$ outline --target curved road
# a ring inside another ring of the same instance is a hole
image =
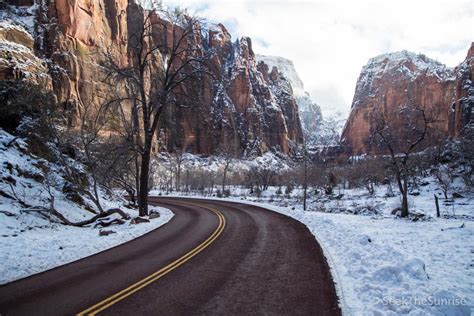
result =
[[[303,224],[280,214],[246,204],[193,199],[151,198],[151,202],[171,209],[176,214],[169,223],[137,239],[114,248],[69,264],[0,287],[0,315],[68,315],[80,313],[89,314],[130,315],[205,315],[214,314],[318,315],[341,315],[329,269],[321,249],[309,231]]]

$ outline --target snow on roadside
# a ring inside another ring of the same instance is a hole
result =
[[[341,301],[341,307],[345,315],[470,315],[473,308],[473,294],[472,281],[474,276],[472,268],[472,237],[474,233],[473,221],[464,222],[464,228],[458,228],[462,222],[456,220],[440,219],[414,222],[401,219],[315,212],[303,212],[300,204],[289,207],[279,207],[263,203],[257,203],[233,197],[226,199],[218,199],[261,206],[296,219],[306,225],[321,245],[331,267]]]
[[[63,265],[100,252],[134,239],[169,222],[174,215],[170,210],[159,207],[154,207],[149,209],[160,213],[159,218],[151,219],[149,223],[143,223],[135,225],[127,224],[103,228],[116,232],[106,236],[99,236],[100,228],[86,227],[81,228],[55,224],[39,227],[30,227],[26,215],[24,224],[16,228],[17,232],[9,235],[12,231],[5,225],[0,226],[1,237],[0,251],[1,255],[0,276],[0,285]]]
[[[67,193],[74,193],[74,189],[66,190],[68,184],[64,178],[64,166],[54,161],[48,161],[34,155],[25,141],[0,129],[0,285],[65,264],[102,251],[138,237],[167,223],[174,216],[170,210],[162,208],[152,208],[161,215],[147,223],[131,225],[127,222],[121,225],[113,225],[102,229],[115,232],[105,236],[98,235],[101,229],[90,226],[81,228],[63,225],[49,220],[37,212],[29,210],[20,200],[33,206],[49,207],[53,195],[55,208],[71,221],[81,221],[93,217],[94,204],[86,197],[74,195],[81,203],[74,202]],[[119,208],[135,218],[138,212],[126,207],[122,198],[108,195],[101,191],[101,201],[104,209]],[[82,172],[85,168],[75,160],[67,159],[77,172]],[[119,219],[118,215],[114,214],[102,220]]]

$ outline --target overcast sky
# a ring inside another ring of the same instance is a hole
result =
[[[366,64],[368,59],[380,54],[404,49],[418,53],[422,53],[452,67],[464,60],[467,50],[474,38],[474,23],[473,18],[474,0],[351,0],[346,1],[324,0],[302,1],[280,0],[264,1],[182,0],[164,1],[165,4],[178,5],[183,8],[187,7],[192,12],[213,22],[220,22],[224,24],[235,39],[242,36],[252,37],[255,53],[281,56],[292,60],[311,97],[323,108],[323,112],[328,113],[335,109],[348,112],[351,104],[356,82],[362,66]]]

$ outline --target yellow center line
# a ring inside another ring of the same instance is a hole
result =
[[[162,277],[180,266],[195,256],[207,247],[219,237],[224,229],[226,223],[225,218],[221,212],[212,208],[200,206],[216,214],[219,220],[218,226],[210,236],[202,243],[187,253],[166,266],[162,268],[150,275],[109,297],[101,301],[89,308],[77,314],[78,315],[94,315],[102,311],[131,295],[150,284],[156,281]],[[179,202],[192,206],[197,206],[186,202]]]

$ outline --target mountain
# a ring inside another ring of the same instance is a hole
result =
[[[388,122],[396,126],[402,124],[400,112],[406,107],[415,107],[423,109],[429,118],[434,120],[430,127],[432,131],[443,137],[453,136],[458,134],[471,118],[472,100],[472,46],[465,62],[455,69],[450,68],[421,54],[404,51],[381,55],[371,59],[363,68],[358,79],[350,113],[341,137],[341,141],[347,152],[356,155],[377,152],[377,148],[370,141],[376,127],[378,115],[383,114]],[[393,135],[400,139],[408,135]],[[464,117],[463,123],[460,118]]]
[[[106,56],[112,56],[116,64],[126,66],[131,62],[129,49],[130,39],[145,14],[144,9],[133,1],[124,0],[112,1],[107,0],[49,1],[25,1],[10,0],[0,5],[0,14],[3,20],[0,26],[0,79],[17,79],[21,78],[35,82],[53,91],[68,117],[70,127],[78,126],[80,113],[87,107],[97,107],[113,97],[111,87],[105,83],[102,65]],[[200,49],[203,53],[216,52],[207,67],[213,79],[197,85],[189,99],[194,101],[199,100],[198,105],[191,106],[191,101],[179,100],[180,106],[169,108],[165,111],[156,150],[169,150],[181,149],[197,154],[211,155],[218,151],[222,144],[230,144],[235,154],[244,156],[259,155],[269,150],[291,154],[294,147],[303,142],[303,137],[296,99],[289,81],[264,63],[257,61],[250,38],[244,37],[233,41],[223,24],[212,25],[207,33],[196,31],[195,36],[201,44]],[[169,24],[167,31],[154,33],[154,41],[165,43],[171,29]],[[159,65],[152,65],[159,71]]]
[[[456,98],[453,104],[452,125],[452,134],[457,137],[464,133],[466,134],[470,131],[474,131],[474,83],[474,43],[472,43],[465,60],[453,70],[456,75]]]
[[[310,147],[336,145],[339,139],[339,134],[342,129],[340,122],[343,121],[338,115],[323,117],[320,106],[312,100],[308,92],[304,90],[304,85],[296,70],[292,61],[283,57],[275,56],[257,55],[257,60],[277,69],[290,83],[297,103],[303,131],[307,145]]]

